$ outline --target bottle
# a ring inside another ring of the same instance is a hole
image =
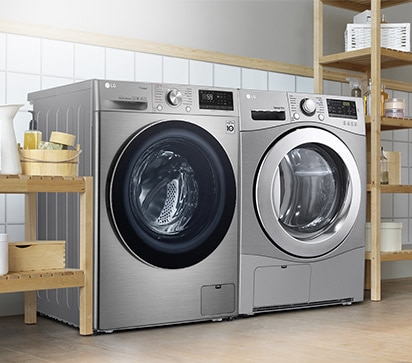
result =
[[[389,169],[388,160],[385,155],[383,147],[381,147],[380,158],[380,180],[381,184],[388,184],[389,182]]]
[[[351,96],[354,97],[362,97],[361,82],[361,80],[357,78],[352,78],[350,77],[346,79],[349,83],[349,84],[351,91]]]
[[[32,119],[29,124],[29,130],[25,131],[24,138],[24,149],[38,149],[40,143],[42,138],[42,134],[41,131],[37,130],[37,122],[35,119],[34,115],[34,111],[27,111],[31,113],[32,113]]]
[[[369,79],[368,82],[367,90],[364,94],[363,98],[364,102],[364,110],[365,116],[369,116],[371,113],[371,79]]]
[[[383,116],[385,115],[385,102],[388,98],[388,94],[385,90],[385,85],[383,84],[381,84],[381,88],[380,105],[380,113],[381,111],[380,115]]]

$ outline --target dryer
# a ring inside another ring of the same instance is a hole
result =
[[[240,100],[241,195],[240,240],[240,282],[239,313],[250,315],[262,312],[341,304],[363,301],[365,215],[366,211],[366,158],[365,127],[362,100],[358,98],[266,91],[253,91],[241,90],[239,94]]]
[[[28,94],[44,136],[56,128],[60,131],[75,133],[80,140],[83,151],[81,163],[83,175],[93,175],[95,191],[94,327],[97,332],[226,318],[237,315],[238,279],[238,259],[237,176],[239,145],[238,122],[238,98],[235,90],[179,85],[92,80]],[[76,290],[50,291],[39,294],[39,311],[75,325],[78,314]],[[67,213],[77,213],[75,200],[60,201],[56,207],[55,195],[46,195],[39,205],[47,210],[53,220],[65,217]],[[38,227],[42,238],[70,239],[69,264],[76,264],[78,256],[76,249],[76,232],[67,237],[67,230],[51,225],[43,225]],[[75,230],[80,226],[70,226]]]

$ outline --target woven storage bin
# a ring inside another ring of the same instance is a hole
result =
[[[381,47],[397,50],[397,51],[410,52],[410,23],[385,23],[381,25]],[[345,32],[345,51],[348,51],[371,47],[371,24],[347,24]]]
[[[61,176],[78,176],[79,156],[81,152],[79,144],[75,150],[38,150],[20,149],[20,157],[22,169],[22,173],[26,175]]]

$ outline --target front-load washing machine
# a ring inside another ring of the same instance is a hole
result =
[[[360,98],[264,91],[252,91],[240,90],[240,108],[241,170],[240,265],[239,314],[251,315],[262,312],[341,304],[363,301],[365,213],[366,209],[366,159],[365,128],[362,103]]]
[[[55,130],[76,134],[83,150],[81,162],[81,175],[93,175],[95,192],[94,285],[94,330],[104,331],[227,318],[238,314],[238,252],[237,177],[239,145],[238,122],[238,99],[236,90],[191,86],[92,80],[28,94],[44,136]],[[47,214],[38,227],[40,238],[67,239],[70,246],[68,252],[69,264],[77,264],[76,240],[79,226],[60,227],[60,223],[50,223],[77,212],[76,199],[56,200],[54,193],[42,196],[39,206]],[[78,317],[76,290],[55,290],[38,294],[38,311],[76,325]]]

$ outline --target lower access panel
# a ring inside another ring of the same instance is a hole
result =
[[[254,278],[254,307],[258,308],[260,307],[292,304],[307,303],[310,297],[310,289],[311,269],[310,265],[283,265],[277,266],[258,267],[255,271]]]
[[[201,287],[201,314],[204,316],[210,315],[225,314],[234,313],[236,304],[236,290],[234,284],[223,284],[221,285],[209,285]]]

